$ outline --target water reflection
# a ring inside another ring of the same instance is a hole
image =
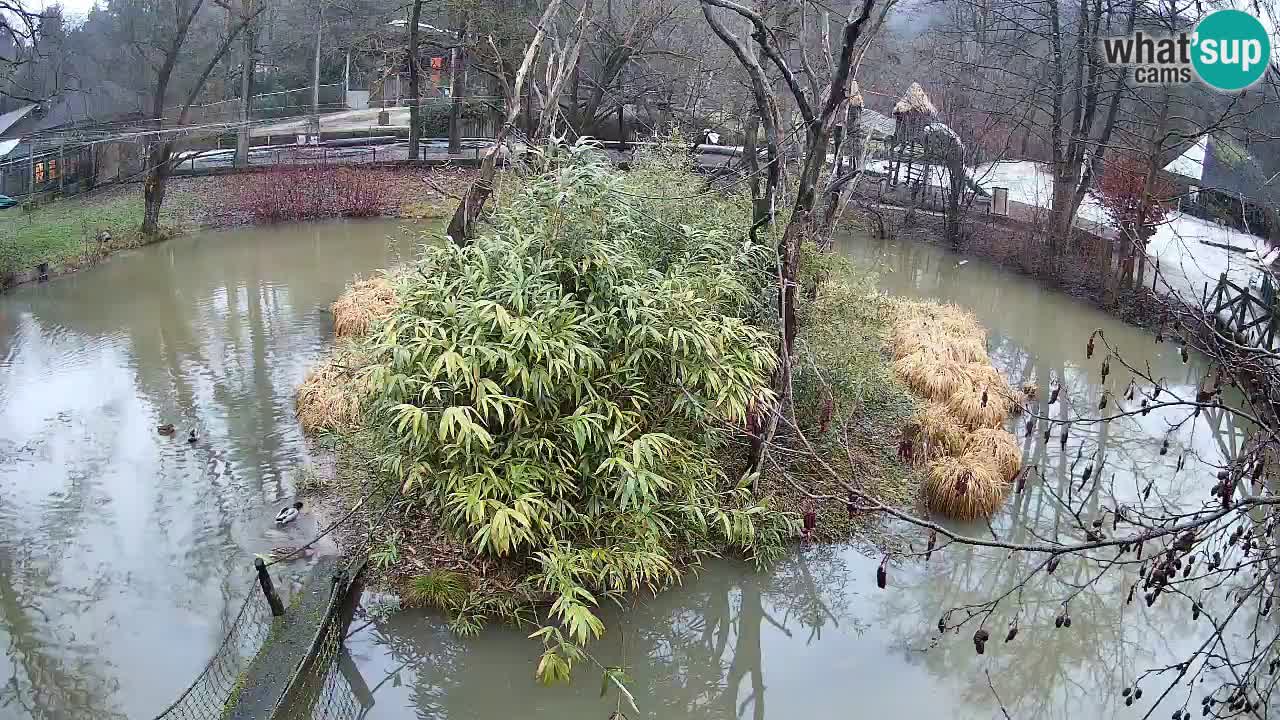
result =
[[[231,610],[243,596],[251,553],[313,535],[314,520],[290,528],[292,539],[272,534],[273,505],[291,494],[291,479],[307,457],[293,414],[293,391],[311,362],[326,346],[332,326],[325,309],[353,273],[386,266],[413,249],[413,236],[390,222],[283,227],[190,236],[119,256],[99,268],[40,287],[22,288],[0,299],[0,637],[9,649],[0,665],[0,717],[148,717],[171,701],[205,665]],[[160,422],[179,425],[179,438],[167,439],[154,432]],[[193,446],[182,438],[194,426],[203,440]]]
[[[591,648],[600,665],[625,664],[643,718],[1001,718],[996,693],[1013,718],[1141,717],[1160,696],[1153,681],[1143,699],[1126,708],[1120,693],[1144,669],[1180,661],[1199,643],[1205,625],[1191,625],[1189,603],[1169,597],[1148,609],[1140,598],[1126,605],[1133,572],[1098,575],[1097,566],[1066,558],[1052,576],[1030,575],[1042,558],[998,550],[954,546],[935,553],[928,563],[893,565],[884,592],[873,584],[878,558],[851,548],[807,548],[761,576],[734,562],[714,562],[680,588],[610,613],[608,636]],[[1087,335],[1099,327],[1127,361],[1166,379],[1167,390],[1190,398],[1208,370],[1202,357],[1183,364],[1174,344],[1155,345],[1152,337],[1085,305],[978,262],[966,262],[933,247],[850,238],[844,240],[842,251],[881,273],[881,287],[890,293],[947,300],[971,309],[990,331],[990,355],[1013,383],[1062,381],[1062,401],[1051,408],[1056,417],[1095,411],[1105,391],[1111,408],[1134,406],[1123,397],[1131,375],[1114,360],[1109,378],[1100,377],[1101,354],[1085,358]],[[1102,509],[1135,500],[1152,481],[1154,492],[1184,505],[1206,500],[1214,467],[1238,453],[1246,428],[1207,414],[1170,432],[1182,414],[1159,410],[1102,424],[1073,426],[1064,446],[1056,429],[1046,441],[1040,427],[1027,436],[1019,419],[1013,422],[1029,464],[1038,470],[989,525],[963,528],[967,532],[1029,542],[1039,539],[1082,540],[1082,532],[1062,514],[1065,506],[1082,508],[1085,520],[1103,519]],[[352,648],[366,680],[377,687],[371,718],[608,718],[617,700],[599,696],[599,673],[583,667],[569,688],[539,689],[532,680],[538,647],[520,631],[493,627],[472,638],[457,638],[432,614],[404,613],[355,636]],[[971,640],[976,624],[939,636],[938,619],[951,609],[980,604],[1009,593],[985,624],[993,639],[977,656]],[[1180,687],[1154,712],[1167,717],[1187,696]],[[1068,597],[1072,628],[1054,627]],[[1019,632],[1012,643],[1002,642],[1015,619]],[[1082,482],[1086,462],[1100,469]],[[1177,459],[1185,452],[1186,467],[1175,473]],[[1166,436],[1171,450],[1158,452]]]

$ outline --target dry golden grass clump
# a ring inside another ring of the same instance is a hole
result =
[[[981,456],[972,453],[957,457],[946,457],[936,460],[930,464],[924,487],[924,496],[930,509],[957,519],[968,521],[988,517],[999,509],[1009,491],[1009,483],[998,475],[998,471]]]
[[[913,421],[929,451],[916,456],[929,460],[927,478],[922,492],[929,509],[964,521],[989,516],[999,509],[1021,464],[1021,452],[1014,437],[1002,427],[1010,415],[1021,410],[1012,388],[992,365],[986,350],[986,334],[972,314],[956,306],[906,301],[895,302],[896,320],[890,337],[896,375],[914,392],[927,400]]]
[[[948,406],[956,417],[968,430],[973,431],[985,428],[1000,428],[1012,412],[1014,404],[1009,399],[984,388],[970,386],[960,388],[951,394],[947,401]]]
[[[915,422],[919,429],[919,433],[927,445],[929,458],[958,454],[964,451],[969,442],[966,430],[953,416],[946,405],[934,402],[924,403],[916,415]]]
[[[967,382],[963,367],[958,363],[938,356],[926,350],[919,350],[894,361],[894,370],[907,386],[917,394],[929,400],[946,400],[956,387]]]
[[[394,306],[396,299],[394,288],[387,277],[380,276],[375,278],[355,282],[332,304],[331,309],[334,321],[335,334],[339,337],[361,337],[368,333],[374,323],[390,314]]]
[[[965,455],[974,455],[985,458],[990,465],[999,471],[1005,481],[1009,481],[1016,476],[1021,468],[1022,452],[1013,435],[1003,429],[989,428],[975,431],[967,436],[967,443],[963,450]]]
[[[350,429],[356,427],[361,418],[361,406],[367,387],[367,382],[362,373],[353,368],[353,364],[341,362],[338,357],[331,357],[322,361],[308,372],[296,395],[296,413],[305,433]]]

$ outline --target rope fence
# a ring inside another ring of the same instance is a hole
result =
[[[344,641],[362,586],[362,575],[368,559],[363,559],[336,574],[329,605],[306,656],[299,664],[272,716],[273,720],[357,720],[363,717],[373,705],[373,698],[346,650]]]
[[[238,693],[245,673],[255,654],[269,636],[273,618],[269,604],[259,589],[256,580],[249,585],[248,591],[223,641],[202,672],[184,692],[167,708],[156,716],[156,720],[221,720]]]
[[[303,655],[291,669],[288,682],[276,701],[270,720],[355,720],[364,716],[374,703],[371,695],[343,644],[363,588],[363,575],[368,563],[367,549],[334,571],[324,612],[318,616],[315,632]],[[225,720],[233,714],[252,671],[256,678],[255,657],[265,650],[276,626],[272,602],[277,613],[286,614],[267,572],[268,567],[301,553],[353,518],[379,490],[368,491],[348,512],[324,528],[307,544],[269,562],[256,562],[258,570],[218,649],[194,682],[168,707],[156,716],[154,720]],[[395,503],[390,497],[375,516],[379,522]]]

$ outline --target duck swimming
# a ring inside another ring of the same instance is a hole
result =
[[[170,423],[158,425],[156,429],[159,434],[165,436],[173,436],[175,433],[175,426]]]
[[[198,435],[196,430],[193,427],[189,432],[187,440],[190,443],[194,443],[198,442]]]
[[[282,525],[290,523],[296,520],[300,513],[303,503],[299,501],[280,510],[275,519],[276,523]]]

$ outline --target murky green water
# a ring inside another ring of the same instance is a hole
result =
[[[331,324],[326,308],[353,274],[385,266],[413,245],[394,222],[351,222],[212,233],[186,237],[129,253],[81,274],[0,295],[0,641],[7,650],[0,662],[0,718],[148,718],[175,698],[207,662],[222,633],[223,615],[242,598],[251,554],[314,535],[308,516],[284,533],[273,528],[274,507],[287,500],[305,452],[293,413],[293,390],[328,340]],[[180,437],[164,438],[154,431],[160,423],[176,424]],[[202,440],[192,447],[183,437],[194,426]]]
[[[955,548],[934,554],[931,562],[891,566],[887,591],[875,587],[876,558],[853,549],[810,547],[763,576],[730,561],[713,563],[682,587],[609,614],[607,637],[591,648],[597,663],[627,666],[640,717],[659,719],[710,718],[1002,718],[993,688],[1013,718],[1141,717],[1160,692],[1153,679],[1136,707],[1125,707],[1119,692],[1143,669],[1176,660],[1198,640],[1186,603],[1123,604],[1128,587],[1111,575],[1096,583],[1085,563],[1066,559],[1048,583],[1039,575],[985,625],[995,639],[979,657],[971,640],[976,625],[939,637],[938,618],[952,608],[991,599],[1024,579],[1033,559],[1000,551]],[[990,330],[992,357],[1017,384],[1030,379],[1047,389],[1050,376],[1065,378],[1064,395],[1077,410],[1096,408],[1100,392],[1099,355],[1085,361],[1086,336],[1097,327],[1136,365],[1149,364],[1177,392],[1186,393],[1205,370],[1196,359],[1183,366],[1174,345],[1155,346],[1152,338],[1094,309],[978,262],[965,263],[935,248],[847,238],[844,252],[881,272],[881,286],[890,293],[947,300],[972,309]],[[470,640],[454,637],[436,615],[412,612],[375,625],[353,637],[352,650],[365,680],[377,689],[369,718],[564,718],[602,720],[618,707],[616,693],[600,698],[599,672],[584,666],[572,686],[543,689],[532,680],[537,648],[518,631],[495,627]],[[1137,497],[1149,479],[1158,478],[1158,492],[1191,498],[1204,496],[1202,459],[1212,464],[1244,439],[1241,430],[1215,429],[1207,418],[1173,435],[1169,455],[1157,453],[1171,417],[1156,413],[1114,422],[1102,428],[1074,429],[1062,450],[1057,433],[1047,444],[1039,431],[1022,442],[1045,479],[1033,479],[991,524],[967,530],[1030,542],[1039,537],[1069,537],[1055,498],[1079,497],[1082,463],[1102,455],[1117,496],[1094,494],[1087,506],[1094,508]],[[1071,602],[1072,629],[1057,630],[1053,623],[1073,585],[1084,588]],[[1130,376],[1114,365],[1107,387],[1121,397]],[[1167,718],[1186,696],[1174,692],[1154,716]],[[1016,614],[1020,633],[1010,645],[1001,642]],[[1176,458],[1186,449],[1189,469],[1173,474]]]
[[[329,319],[324,309],[354,272],[385,266],[411,247],[392,223],[350,223],[263,229],[188,237],[136,252],[81,275],[0,297],[0,635],[8,651],[0,664],[0,717],[148,717],[170,701],[206,663],[228,611],[239,599],[251,553],[308,537],[314,525],[303,521],[282,536],[269,522],[307,457],[293,415],[292,391],[327,340]],[[1085,565],[1066,561],[1049,582],[1038,576],[987,624],[996,640],[978,657],[970,640],[973,628],[938,637],[937,618],[952,607],[989,598],[1021,580],[1032,560],[989,550],[948,549],[925,564],[892,566],[887,591],[874,587],[876,559],[847,548],[806,548],[763,576],[732,562],[713,563],[683,587],[608,614],[609,635],[591,648],[601,665],[625,664],[642,718],[999,718],[992,685],[1014,718],[1141,716],[1120,702],[1119,691],[1142,669],[1170,661],[1197,639],[1183,604],[1125,605],[1118,578],[1093,583]],[[376,623],[353,636],[350,650],[376,701],[367,718],[552,718],[603,720],[616,708],[616,693],[602,700],[598,674],[583,666],[569,688],[542,689],[532,681],[537,647],[519,631],[495,627],[467,640],[452,635],[438,616],[414,612]],[[1205,368],[1181,363],[1175,350],[1090,308],[973,261],[965,265],[933,248],[849,239],[843,250],[881,270],[887,292],[946,299],[972,309],[990,329],[992,356],[1015,382],[1065,377],[1065,393],[1078,408],[1097,406],[1098,358],[1084,360],[1085,337],[1097,327],[1135,363],[1146,363],[1186,393]],[[1133,498],[1151,478],[1169,496],[1203,496],[1201,460],[1214,464],[1242,441],[1242,434],[1205,417],[1175,433],[1168,456],[1156,453],[1171,418],[1156,414],[1073,431],[1065,450],[1037,433],[1023,442],[1042,473],[991,524],[968,531],[1025,539],[1066,534],[1056,498],[1083,492],[1068,472],[1075,459],[1104,456],[1119,499]],[[153,428],[163,421],[200,429],[199,445],[159,437]],[[1053,629],[1068,583],[1084,587],[1071,603],[1072,630]],[[1021,633],[1011,645],[999,642],[1016,611]],[[1116,368],[1108,386],[1120,396],[1129,374]],[[1184,448],[1192,454],[1182,474],[1171,472]],[[1114,504],[1113,497],[1094,495],[1093,507]]]

